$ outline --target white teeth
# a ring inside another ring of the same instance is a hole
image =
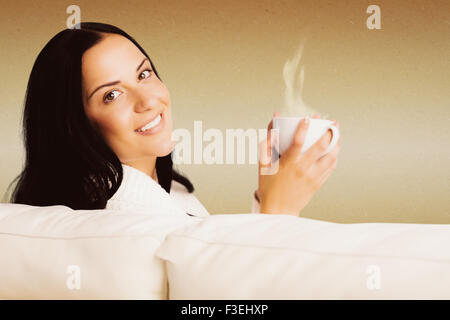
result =
[[[154,120],[147,124],[143,127],[137,130],[138,132],[142,132],[152,128],[159,124],[159,123],[161,119],[161,114],[159,114]]]

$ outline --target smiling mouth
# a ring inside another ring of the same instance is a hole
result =
[[[164,130],[165,124],[165,117],[164,113],[159,113],[155,118],[139,129],[134,130],[138,135],[145,136],[150,136],[158,134]]]
[[[142,127],[138,129],[135,130],[135,132],[145,132],[154,128],[161,122],[162,118],[162,113],[160,113],[152,120],[146,124]]]

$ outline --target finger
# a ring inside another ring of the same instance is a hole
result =
[[[273,118],[278,117],[279,117],[279,113],[276,111],[274,111],[272,118],[268,125],[268,133],[270,133],[270,130],[273,129]]]
[[[301,154],[301,150],[304,143],[310,120],[309,121],[308,117],[304,117],[299,123],[295,132],[293,140],[290,146],[283,155],[284,156],[280,159],[285,159],[282,161],[291,161],[296,162]]]
[[[331,130],[327,130],[308,150],[306,150],[303,156],[304,159],[303,162],[306,168],[308,168],[312,166],[324,153],[328,147],[331,141],[332,137],[332,135]]]
[[[270,165],[270,160],[272,156],[272,149],[274,144],[275,136],[272,136],[273,122],[273,118],[272,118],[268,125],[267,130],[267,138],[261,142],[259,146],[260,148],[259,157],[259,161],[262,166],[266,166]],[[273,115],[274,117],[278,116],[278,112],[276,110]]]
[[[315,119],[320,119],[320,115],[319,114],[315,114],[311,117]]]
[[[318,183],[319,189],[323,184],[329,177],[334,171],[336,169],[337,165],[337,158],[333,163],[322,175],[319,179]]]
[[[337,158],[340,150],[340,139],[338,139],[338,141],[336,145],[330,151],[330,152],[318,159],[313,165],[311,169],[312,170],[311,175],[314,177],[320,177],[323,173],[324,172],[329,169],[329,167],[333,165]]]
[[[267,136],[265,148],[267,154],[270,158],[271,154],[272,139],[273,120],[273,119],[269,122],[268,127]]]
[[[259,147],[258,162],[259,168],[268,167],[270,166],[271,156],[267,151],[268,148],[267,147],[268,140],[266,139],[264,139],[260,142]]]
[[[268,128],[268,132],[270,132],[270,131],[273,127],[273,118],[272,118],[268,125],[267,130]]]

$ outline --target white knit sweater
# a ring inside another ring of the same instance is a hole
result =
[[[178,182],[173,180],[171,187],[170,194],[163,189],[160,184],[143,172],[133,167],[122,164],[123,172],[123,179],[121,184],[117,191],[107,202],[106,209],[121,210],[125,210],[134,212],[157,213],[184,215],[188,214],[201,217],[209,216],[210,214],[193,193],[189,193],[185,187]],[[259,211],[258,203],[253,198],[252,211],[255,213]]]

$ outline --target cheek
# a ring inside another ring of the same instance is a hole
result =
[[[170,109],[171,104],[170,93],[168,89],[165,85],[165,84],[161,82],[162,99],[168,108]]]
[[[165,112],[165,123],[166,125],[165,130],[170,133],[173,131],[173,123],[172,116],[170,108],[167,108]]]
[[[130,130],[129,125],[129,117],[123,113],[118,112],[116,113],[111,113],[99,115],[97,117],[96,123],[103,135],[109,140],[114,137],[117,137],[127,133]]]

